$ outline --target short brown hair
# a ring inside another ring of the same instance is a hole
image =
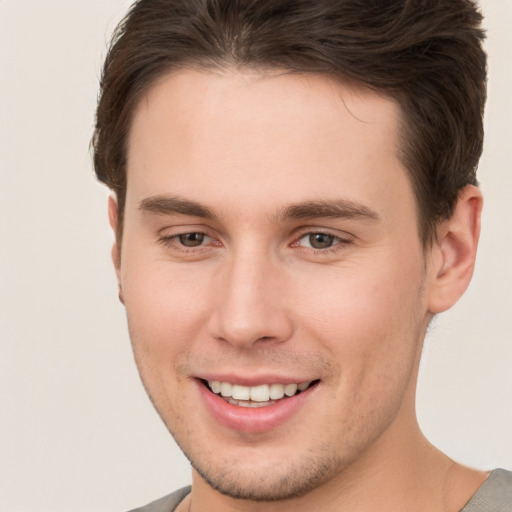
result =
[[[474,1],[469,0],[137,0],[116,30],[103,69],[95,130],[92,143],[95,169],[98,178],[117,193],[119,216],[118,237],[121,233],[126,191],[126,147],[133,111],[138,101],[157,79],[174,69],[186,67],[219,68],[228,66],[273,68],[301,72],[325,73],[369,87],[396,100],[403,112],[401,157],[410,175],[418,206],[419,231],[425,247],[432,242],[438,221],[451,217],[460,189],[469,184],[476,184],[476,169],[483,145],[483,112],[486,95],[486,56],[482,48],[483,32],[481,28],[482,17]]]

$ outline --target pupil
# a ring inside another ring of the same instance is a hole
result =
[[[195,247],[201,245],[204,239],[204,234],[202,233],[188,233],[180,235],[179,236],[179,240],[181,244],[187,247]]]
[[[331,247],[334,241],[334,236],[332,235],[320,233],[316,233],[309,236],[309,241],[312,248],[319,249],[323,249]]]

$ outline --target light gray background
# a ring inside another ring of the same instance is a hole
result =
[[[190,481],[188,466],[146,399],[132,361],[123,310],[117,299],[116,285],[109,257],[112,236],[107,226],[106,190],[94,181],[88,148],[92,127],[99,71],[109,35],[130,2],[119,0],[0,0],[0,463],[0,512],[52,512],[121,511],[150,500]],[[481,0],[487,19],[490,74],[486,148],[479,172],[486,199],[483,234],[475,278],[471,288],[458,306],[437,320],[430,335],[421,374],[418,409],[422,426],[432,441],[456,459],[479,468],[512,467],[512,347],[510,329],[512,310],[512,233],[511,220],[512,172],[511,88],[512,76],[512,0]]]

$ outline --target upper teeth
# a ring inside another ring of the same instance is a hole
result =
[[[260,402],[264,402],[270,400],[277,400],[283,398],[285,395],[289,397],[295,395],[297,390],[304,391],[310,384],[310,382],[302,382],[298,384],[294,383],[284,385],[282,384],[265,384],[251,387],[228,383],[229,382],[208,381],[208,385],[214,393],[220,394],[224,397],[230,397],[237,400],[250,400]]]

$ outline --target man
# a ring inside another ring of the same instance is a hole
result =
[[[384,2],[353,0],[139,0],[119,27],[105,63],[93,145],[96,173],[116,194],[109,201],[109,218],[117,237],[112,253],[140,376],[158,413],[193,466],[193,485],[140,509],[146,511],[340,511],[492,511],[512,509],[512,474],[500,469],[486,474],[458,465],[428,443],[420,431],[415,414],[415,389],[424,335],[432,316],[453,306],[470,283],[479,235],[482,200],[475,173],[481,150],[486,66],[478,11],[471,0],[423,0]]]

